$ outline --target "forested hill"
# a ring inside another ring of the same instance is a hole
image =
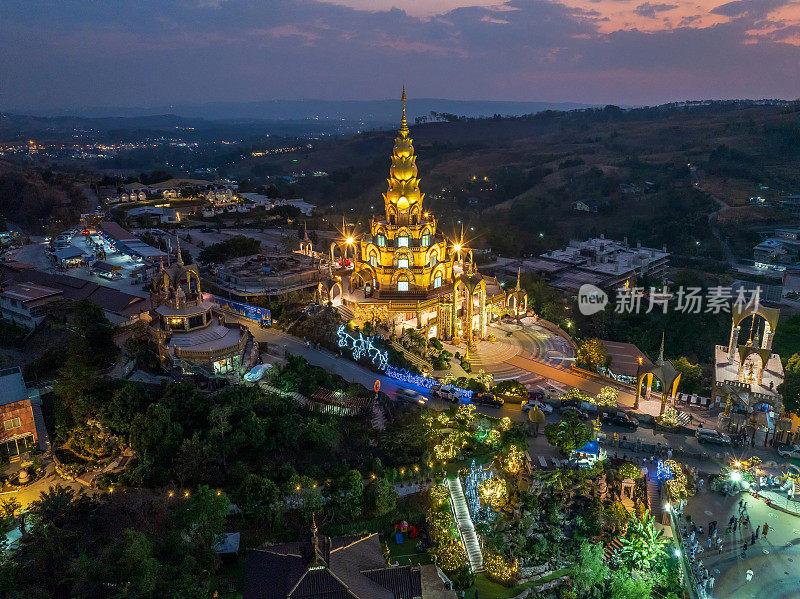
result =
[[[696,243],[710,238],[707,216],[719,208],[710,195],[721,197],[733,205],[744,205],[753,194],[800,193],[800,103],[732,101],[631,109],[613,107],[562,112],[543,112],[528,116],[473,119],[447,115],[448,122],[429,122],[411,127],[426,206],[442,217],[442,225],[450,227],[459,221],[476,229],[475,245],[486,245],[510,255],[537,253],[557,246],[568,239],[602,233],[660,247],[666,243],[671,251],[699,261],[723,260],[722,250],[713,243]],[[288,172],[324,170],[329,177],[300,180],[296,193],[323,206],[331,204],[356,220],[381,207],[394,131],[379,131],[343,139],[322,141],[302,156],[278,157],[257,164]],[[742,208],[741,219],[745,225],[752,219],[762,225],[780,221],[784,216],[768,209],[754,215]],[[589,213],[575,210],[574,203],[585,200],[598,211]],[[257,162],[243,163],[242,176]]]
[[[32,234],[50,233],[58,231],[77,222],[81,212],[86,211],[87,201],[83,192],[75,183],[73,178],[51,172],[19,167],[0,160],[0,216],[22,228],[25,233]]]

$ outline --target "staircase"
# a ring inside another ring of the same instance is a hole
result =
[[[620,539],[615,537],[605,546],[604,551],[606,561],[611,563],[613,559],[615,554],[622,546]]]
[[[343,304],[339,304],[336,308],[342,317],[344,322],[348,322],[354,319],[355,315],[353,311],[349,308]]]
[[[662,522],[662,510],[663,508],[661,500],[661,485],[659,480],[652,474],[648,473],[647,478],[647,496],[651,514],[655,519],[656,522]]]
[[[470,565],[471,572],[478,572],[483,570],[483,560],[479,541],[472,521],[459,477],[447,478],[447,486],[450,492],[451,502],[456,521]]]
[[[371,419],[371,424],[374,430],[382,431],[385,429],[386,421],[385,415],[383,410],[376,401],[373,405]]]
[[[40,449],[44,451],[50,450],[51,446],[44,420],[41,407],[41,400],[38,396],[31,399],[31,405],[36,433]]]
[[[432,364],[406,349],[398,341],[391,341],[390,346],[399,352],[411,363],[421,371],[426,372],[431,372],[434,370]]]

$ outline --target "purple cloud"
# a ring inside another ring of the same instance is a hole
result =
[[[672,4],[652,4],[649,2],[645,2],[635,8],[634,12],[638,15],[644,17],[654,19],[656,18],[658,13],[669,11],[678,8],[678,5]]]

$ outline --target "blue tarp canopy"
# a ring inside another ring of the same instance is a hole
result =
[[[599,454],[599,444],[597,440],[589,441],[589,442],[581,448],[577,450],[577,453],[592,454],[596,456],[600,455]]]

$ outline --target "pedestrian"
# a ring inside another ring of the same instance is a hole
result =
[[[702,492],[704,484],[704,479],[702,478],[700,478],[698,482],[698,492]]]
[[[751,545],[754,545],[755,543],[756,538],[756,534],[757,533],[753,532],[751,534]]]
[[[690,426],[693,422],[693,414],[690,414],[689,416],[689,420]]]
[[[712,545],[712,536],[709,535],[708,538],[708,549],[711,549]]]
[[[749,527],[751,527],[751,522],[749,514],[745,516],[745,524]]]
[[[749,582],[752,580],[754,573],[752,569],[748,569],[746,573],[746,581]]]
[[[668,459],[672,459],[673,453],[671,448],[668,448],[667,451],[667,455]]]
[[[744,504],[744,500],[742,497],[739,502],[738,507],[740,514],[743,509]]]
[[[721,554],[723,550],[723,543],[721,538],[719,538],[718,541],[717,545],[718,549],[718,553]]]
[[[756,539],[758,539],[760,534],[760,526],[757,526],[755,529],[755,535]]]
[[[709,579],[709,590],[713,591],[715,580],[715,578],[712,574]]]
[[[736,518],[734,517],[736,516],[731,516],[730,520],[729,521],[729,527],[732,526]]]
[[[735,533],[736,531],[738,521],[734,520],[732,527],[732,532]]]
[[[762,535],[763,533],[764,540],[765,538],[766,540],[769,529],[769,526],[766,522],[763,526]]]

